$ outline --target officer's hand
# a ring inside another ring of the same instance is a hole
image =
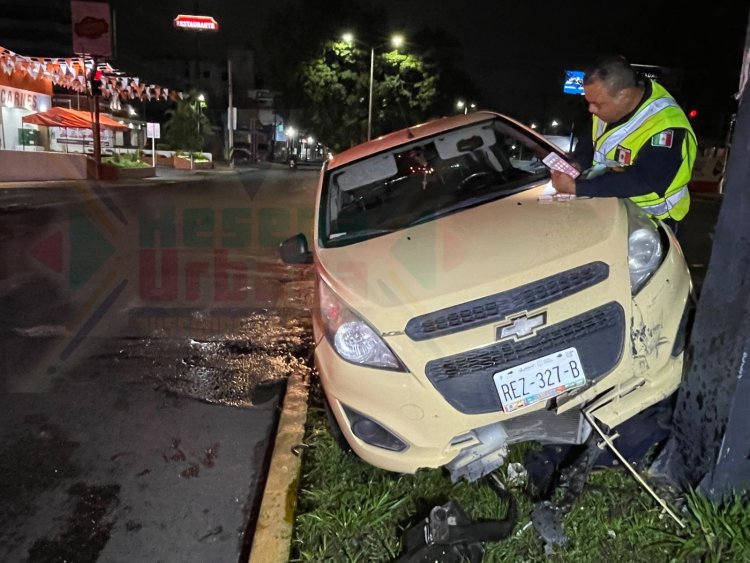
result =
[[[556,191],[560,193],[571,194],[576,195],[576,187],[575,180],[567,174],[555,170],[551,170],[551,182]]]

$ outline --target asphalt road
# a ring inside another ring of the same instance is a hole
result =
[[[0,561],[235,561],[247,554],[284,383],[291,371],[307,369],[310,340],[309,316],[300,297],[312,287],[303,269],[284,266],[275,257],[279,241],[302,230],[309,232],[316,173],[278,169],[242,169],[164,178],[133,184],[85,184],[0,187],[0,498]]]

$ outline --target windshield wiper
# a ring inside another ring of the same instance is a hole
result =
[[[328,241],[332,243],[336,243],[344,241],[350,241],[351,239],[366,238],[395,232],[397,229],[382,229],[369,229],[347,232],[335,233],[328,236]]]

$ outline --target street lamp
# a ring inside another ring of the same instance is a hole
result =
[[[368,142],[372,137],[372,109],[373,97],[374,75],[375,45],[370,47],[370,65],[369,88],[368,111],[368,117],[367,138]],[[404,37],[398,33],[391,36],[391,44],[396,50],[404,44]],[[351,45],[354,41],[354,35],[349,32],[343,34],[342,39],[347,43]]]
[[[201,138],[201,125],[202,109],[206,106],[205,99],[205,94],[201,93],[197,96],[194,110],[196,114],[197,118],[197,123],[198,141],[200,150],[202,151],[203,145]],[[194,167],[194,151],[190,150],[190,159],[191,171]]]
[[[459,111],[463,110],[463,114],[467,114],[470,108],[472,111],[476,109],[476,103],[469,103],[465,102],[462,100],[458,100],[456,104],[456,106]]]
[[[200,141],[201,125],[202,109],[206,106],[205,101],[205,95],[202,93],[200,93],[197,98],[197,104],[198,125],[198,129],[199,143]],[[202,149],[202,142],[201,147]]]
[[[295,139],[297,132],[295,128],[290,125],[286,130],[285,134],[287,138],[287,160],[291,159],[291,158],[295,152],[294,148]]]

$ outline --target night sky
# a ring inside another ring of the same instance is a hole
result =
[[[678,99],[684,106],[700,110],[696,126],[711,130],[710,121],[726,121],[735,107],[733,95],[737,91],[750,3],[740,0],[723,1],[688,9],[686,1],[634,0],[622,3],[581,0],[573,2],[478,0],[470,2],[439,2],[435,0],[382,0],[370,4],[387,9],[391,29],[383,30],[384,35],[399,29],[412,36],[420,27],[443,28],[460,41],[459,59],[481,93],[481,106],[528,120],[554,117],[554,111],[571,111],[572,106],[582,107],[580,101],[561,93],[563,70],[581,68],[597,54],[616,52],[626,55],[633,63],[679,68],[684,72]],[[223,29],[213,37],[203,36],[201,49],[221,51],[223,43],[248,43],[256,48],[260,66],[268,56],[260,39],[275,3],[234,0],[162,0],[148,3],[136,0],[110,0],[117,9],[119,50],[124,60],[145,53],[174,52],[194,45],[194,39],[170,27],[176,13],[199,13],[216,17]],[[324,0],[287,2],[302,10],[325,11],[330,3]],[[329,18],[336,18],[336,10],[331,9]]]

